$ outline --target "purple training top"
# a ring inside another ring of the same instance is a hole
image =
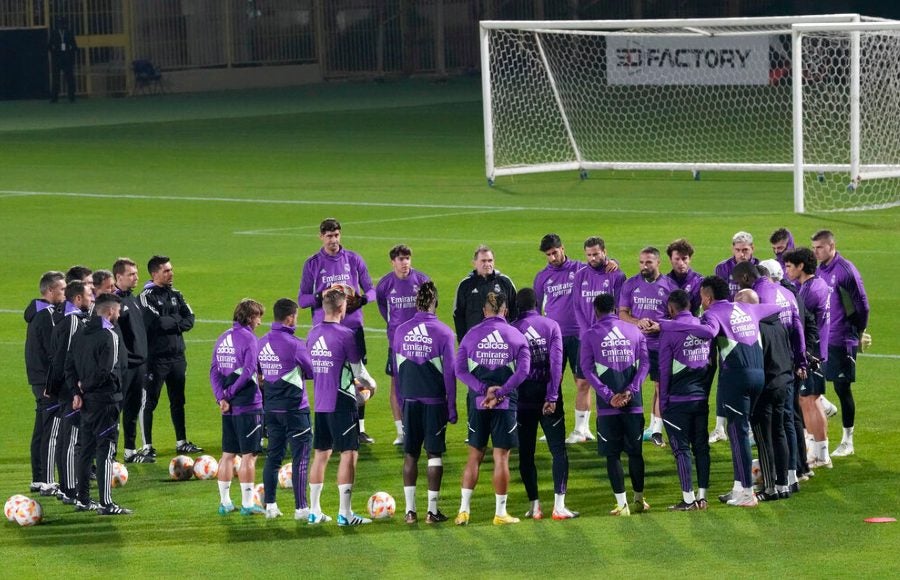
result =
[[[753,283],[753,289],[758,295],[761,304],[776,304],[779,308],[779,321],[789,331],[791,346],[794,353],[794,364],[798,367],[806,367],[806,351],[805,336],[802,319],[800,317],[798,305],[794,296],[789,290],[766,277],[760,277]]]
[[[301,308],[310,308],[312,312],[312,324],[318,324],[324,319],[324,310],[316,304],[315,295],[338,283],[348,285],[358,293],[363,294],[369,302],[376,300],[375,291],[365,263],[361,256],[343,248],[334,256],[327,254],[323,249],[308,258],[304,264],[301,277],[298,301]],[[361,308],[348,314],[342,321],[342,325],[355,329],[363,326],[363,314]]]
[[[614,315],[608,314],[599,319],[589,330],[581,334],[580,364],[583,374],[597,393],[597,412],[599,416],[642,413],[641,386],[649,371],[649,360],[645,337],[635,325],[623,321]],[[610,405],[612,396],[631,390],[632,399],[625,407],[615,408]]]
[[[518,406],[522,408],[541,408],[544,402],[554,402],[558,401],[563,365],[563,353],[562,336],[559,325],[551,318],[538,314],[537,310],[529,310],[519,314],[519,318],[513,323],[514,327],[521,332],[528,342],[530,350],[530,371],[526,380],[529,386],[537,386],[539,392],[524,392],[524,385],[520,387]]]
[[[227,400],[231,408],[226,414],[236,415],[256,413],[262,410],[262,397],[257,382],[257,338],[249,327],[235,322],[232,328],[220,335],[213,350],[210,372],[210,381],[216,401]]]
[[[626,280],[617,299],[617,308],[629,308],[631,316],[638,319],[647,318],[653,321],[659,321],[668,317],[667,304],[668,296],[673,291],[678,289],[676,284],[670,278],[661,275],[655,281],[649,281],[639,274]],[[646,334],[648,350],[657,351],[659,347],[659,339],[657,334]]]
[[[460,343],[455,362],[456,375],[469,389],[474,398],[475,408],[481,409],[488,386],[502,386],[497,395],[501,400],[494,409],[516,410],[517,388],[527,377],[530,371],[530,349],[524,336],[501,316],[490,316],[471,328]]]
[[[700,286],[704,277],[691,269],[683,275],[678,274],[673,270],[665,275],[672,280],[678,288],[688,293],[690,297],[690,308],[692,313],[699,313],[701,305],[700,290]]]
[[[354,376],[350,365],[362,362],[358,352],[353,331],[347,327],[334,322],[322,322],[312,328],[307,338],[307,346],[312,362],[314,393],[314,412],[333,412],[339,409],[355,409],[357,405],[356,390],[353,380]]]
[[[387,323],[387,329],[388,345],[392,344],[395,331],[400,324],[412,318],[416,311],[416,297],[420,286],[431,279],[428,276],[416,270],[411,269],[407,278],[401,279],[392,271],[382,277],[378,283],[375,291],[378,308],[381,315]]]
[[[606,261],[598,268],[594,268],[588,265],[584,267],[576,273],[573,289],[573,304],[580,335],[592,327],[596,321],[596,317],[593,306],[593,299],[600,294],[611,294],[614,298],[618,298],[622,287],[626,279],[624,272],[620,270],[610,273],[605,273]]]
[[[391,345],[395,361],[398,398],[402,406],[404,400],[418,401],[430,405],[444,404],[447,408],[449,421],[454,424],[457,418],[456,401],[456,379],[454,370],[455,354],[455,337],[453,331],[432,313],[424,312],[416,312],[412,318],[398,326]]]
[[[819,352],[820,360],[827,360],[831,321],[831,299],[832,289],[819,276],[813,276],[800,286],[799,295],[808,311],[815,315],[819,336]]]
[[[833,290],[831,297],[831,324],[828,344],[832,346],[846,347],[848,346],[857,347],[860,333],[868,327],[869,307],[866,293],[861,276],[855,266],[836,252],[835,257],[827,264],[819,264],[816,274],[826,282]]]
[[[574,295],[575,279],[577,272],[587,265],[582,262],[566,258],[565,262],[559,266],[546,265],[535,277],[533,285],[539,310],[558,323],[562,336],[578,336],[579,328],[574,309]]]
[[[295,327],[287,326],[275,321],[272,325],[271,331],[259,339],[258,363],[263,375],[264,407],[267,412],[285,412],[290,410],[309,409],[309,404],[304,379],[311,379],[313,374],[312,362],[304,341],[295,336]]]
[[[685,311],[677,314],[674,319],[661,321],[659,360],[660,375],[659,400],[661,413],[672,404],[706,400],[708,396],[707,387],[712,379],[710,368],[711,336],[698,318]]]
[[[774,304],[758,304],[736,303],[720,300],[711,304],[701,318],[702,323],[709,328],[710,334],[706,336],[716,337],[720,366],[720,381],[722,374],[731,371],[739,372],[748,369],[763,370],[763,355],[759,325],[759,320],[779,313],[781,308]]]
[[[737,263],[735,258],[733,256],[721,262],[715,267],[714,274],[719,277],[727,281],[729,288],[729,292],[728,301],[733,300],[734,295],[741,289],[740,285],[732,277],[733,270]],[[759,262],[758,258],[753,257],[749,261],[756,266]]]

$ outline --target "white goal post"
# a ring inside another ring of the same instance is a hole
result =
[[[900,205],[900,22],[849,14],[792,17],[605,21],[482,21],[480,35],[486,172],[489,184],[501,176],[557,171],[580,171],[615,169],[640,170],[731,171],[793,172],[794,211],[844,211]]]

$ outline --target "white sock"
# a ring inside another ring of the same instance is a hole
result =
[[[590,428],[590,419],[591,411],[587,410],[583,412],[584,414],[584,420],[581,431],[583,433],[590,433],[591,429]]]
[[[735,492],[740,491],[742,488],[742,484],[740,480],[735,480],[733,484],[733,486],[732,491]]]
[[[320,501],[323,488],[322,482],[317,484],[309,483],[310,493],[310,512],[317,514],[321,514],[322,512]]]
[[[186,443],[186,440],[178,440],[176,443],[176,447],[178,447]]]
[[[540,504],[540,500],[535,500],[531,502],[531,511],[532,513],[536,513],[541,510]]]
[[[135,450],[133,449],[125,449],[124,452],[124,458],[128,458],[135,454]]]
[[[231,481],[218,481],[218,484],[220,496],[220,503],[223,505],[228,505],[232,504],[230,493]]]
[[[779,493],[789,492],[789,486],[787,485],[776,485],[775,487],[775,491]]]
[[[437,514],[438,510],[439,491],[428,490],[428,512],[431,512],[433,514]]]
[[[275,503],[267,503],[266,506],[266,510],[269,511],[277,510],[277,504]]]
[[[588,423],[590,411],[583,411],[575,410],[575,422],[574,431],[581,433],[586,429]]]
[[[851,446],[853,445],[853,438],[854,426],[849,428],[843,428],[843,434],[842,443],[846,443]]]
[[[557,511],[566,510],[565,501],[565,494],[554,494],[554,510]]]
[[[397,433],[398,436],[402,436],[404,433],[402,420],[397,420],[395,421],[394,421]]]
[[[816,452],[816,456],[818,460],[826,463],[830,460],[830,456],[828,447],[829,443],[827,439],[823,441],[819,441],[815,442]]]
[[[615,498],[618,506],[623,506],[627,505],[627,497],[625,492],[621,493],[615,493]]]
[[[507,494],[499,495],[501,494],[495,494],[495,515],[499,516],[503,516],[507,515],[506,507],[507,499]]]
[[[254,505],[253,498],[253,489],[254,487],[253,483],[240,483],[242,499],[242,507],[251,507]]]
[[[726,426],[726,418],[724,417],[717,416],[716,419],[716,425],[715,429],[718,430],[724,431]]]
[[[655,415],[651,415],[651,432],[655,434],[656,433],[662,434],[663,423],[661,418]]]
[[[683,491],[683,501],[688,504],[694,503],[696,500],[693,490],[689,490],[691,491]]]
[[[360,432],[365,432],[365,419],[360,419],[358,420],[359,428]]]
[[[403,486],[406,504],[406,512],[416,512],[416,486]]]
[[[470,512],[470,508],[471,498],[473,493],[473,489],[461,488],[461,502],[459,512]]]
[[[350,518],[352,514],[351,502],[352,494],[352,484],[338,484],[339,496],[339,513],[345,517]]]
[[[753,496],[754,492],[752,487],[746,488],[742,487],[740,493],[742,493],[744,497],[749,497]]]
[[[788,479],[788,485],[791,485],[798,482],[797,474],[796,470],[788,470],[787,481]]]
[[[703,499],[703,500],[707,499],[707,488],[699,488],[698,491],[697,495],[697,499]]]

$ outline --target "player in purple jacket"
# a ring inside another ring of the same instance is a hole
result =
[[[598,237],[590,237],[583,242],[587,265],[576,273],[573,290],[573,304],[580,335],[587,331],[594,323],[596,319],[593,303],[595,297],[600,294],[609,294],[617,298],[626,279],[625,273],[620,270],[610,271],[608,258],[604,240]],[[590,431],[590,383],[584,383],[578,387],[575,405],[575,424],[572,434],[567,438],[566,443],[576,443],[595,439]]]
[[[341,243],[341,223],[332,217],[321,221],[319,238],[322,242],[322,249],[308,258],[304,264],[301,276],[298,303],[301,308],[311,308],[312,325],[320,323],[325,318],[322,301],[324,291],[337,284],[347,285],[359,298],[359,306],[353,307],[347,306],[347,312],[340,324],[353,330],[357,350],[364,365],[367,361],[367,352],[364,333],[362,306],[376,299],[376,294],[366,264],[360,255],[344,248]],[[365,405],[359,408],[359,438],[361,443],[371,444],[375,442],[365,431]]]
[[[409,525],[418,521],[415,500],[418,462],[423,445],[427,456],[428,508],[425,521],[430,524],[443,522],[449,519],[437,508],[443,473],[442,455],[446,452],[446,425],[457,423],[454,334],[450,328],[439,320],[435,314],[438,300],[437,291],[433,282],[427,281],[418,287],[415,304],[417,311],[411,319],[400,324],[395,330],[391,349],[394,354],[398,395],[401,401],[406,435],[404,443],[405,456],[403,470],[404,492],[406,501],[405,520]]]
[[[753,237],[749,232],[739,231],[732,237],[732,257],[721,262],[715,267],[714,274],[727,282],[729,289],[727,300],[733,300],[734,294],[740,289],[738,284],[733,280],[732,275],[733,268],[737,263],[749,261],[753,264],[758,264],[758,259],[752,256],[754,252]],[[709,436],[709,443],[714,443],[718,441],[728,441],[725,429],[726,420],[724,412],[717,406],[716,426]]]
[[[660,273],[660,252],[656,247],[648,246],[641,250],[639,257],[640,274],[627,279],[617,299],[618,312],[620,319],[636,325],[646,338],[649,360],[649,375],[654,384],[654,393],[650,425],[643,435],[643,439],[652,441],[658,447],[665,447],[662,435],[662,421],[658,403],[659,381],[659,327],[658,322],[668,316],[667,301],[669,293],[678,288],[672,279]]]
[[[691,263],[695,248],[685,239],[681,238],[674,241],[667,246],[666,251],[673,269],[666,276],[673,280],[678,288],[687,292],[690,297],[690,312],[695,315],[699,315],[700,307],[700,296],[699,291],[703,276],[692,270]]]
[[[659,395],[660,409],[675,460],[683,496],[682,501],[669,507],[669,511],[693,511],[706,509],[711,463],[706,430],[709,412],[708,400],[714,369],[710,365],[711,338],[699,337],[701,321],[690,313],[691,302],[689,293],[684,290],[676,290],[669,294],[667,306],[671,320],[661,320],[659,359],[660,372]],[[699,489],[695,496],[692,479],[691,450],[696,464]]]
[[[587,378],[597,394],[597,424],[598,454],[606,458],[608,476],[616,499],[616,505],[609,515],[629,517],[631,510],[627,502],[621,452],[625,452],[629,459],[629,473],[634,492],[635,512],[648,511],[650,507],[644,499],[644,460],[642,454],[641,441],[644,424],[641,391],[641,386],[648,373],[648,357],[645,337],[637,327],[614,316],[615,302],[611,294],[600,294],[593,299],[597,320],[591,328],[581,334],[581,366]]]
[[[393,338],[397,327],[411,318],[416,312],[416,296],[421,285],[429,280],[428,276],[412,268],[412,250],[407,246],[401,244],[393,247],[389,252],[392,271],[381,278],[376,287],[376,299],[379,311],[387,326],[388,351],[385,372],[391,379],[390,403],[397,433],[394,445],[402,446],[404,442],[404,431],[401,416],[401,406],[398,400],[392,348]]]
[[[269,332],[259,340],[258,362],[263,381],[265,420],[268,440],[267,453],[263,474],[267,520],[283,515],[276,504],[276,492],[278,484],[278,474],[286,446],[289,441],[292,455],[291,478],[295,504],[295,520],[308,521],[309,511],[306,494],[309,458],[312,441],[312,431],[308,398],[305,380],[312,378],[312,362],[304,341],[295,335],[298,306],[293,300],[282,298],[275,302],[273,309],[274,321]]]
[[[511,449],[518,447],[516,413],[518,388],[530,373],[530,350],[524,336],[506,321],[506,293],[488,292],[483,309],[484,320],[469,329],[459,346],[455,361],[456,376],[469,388],[467,399],[469,455],[462,477],[461,506],[455,521],[457,525],[468,525],[471,499],[489,440],[493,443],[494,474],[493,479],[495,492],[496,508],[493,523],[499,525],[518,523],[519,519],[508,515],[506,507],[509,481],[509,455]]]
[[[346,312],[346,295],[341,289],[327,289],[323,296],[324,319],[312,328],[307,338],[307,347],[312,360],[314,392],[315,418],[313,443],[314,455],[310,476],[310,510],[308,522],[315,525],[331,520],[323,513],[320,503],[327,463],[333,451],[340,453],[337,481],[339,494],[339,513],[337,520],[338,526],[354,526],[371,523],[369,519],[353,513],[351,500],[360,440],[357,433],[358,423],[358,401],[375,388],[375,382],[366,370],[352,330],[340,323]]]
[[[253,330],[260,324],[264,309],[260,302],[247,298],[240,301],[235,308],[233,317],[234,323],[231,328],[219,336],[214,347],[210,372],[210,381],[215,399],[222,413],[222,456],[219,462],[218,485],[220,496],[219,514],[224,515],[235,510],[230,495],[230,489],[234,468],[234,458],[238,453],[243,457],[237,474],[241,487],[242,506],[240,511],[242,515],[265,514],[264,510],[253,502],[256,457],[262,450],[262,398],[257,381],[257,340]]]
[[[814,253],[809,248],[799,248],[784,253],[785,269],[787,276],[799,286],[799,296],[803,301],[807,311],[815,316],[818,333],[818,344],[807,343],[807,352],[810,363],[808,375],[800,390],[800,403],[806,428],[813,440],[812,448],[815,459],[812,467],[831,465],[827,435],[827,420],[823,405],[820,400],[825,390],[824,364],[827,359],[831,320],[830,311],[832,289],[819,277],[815,275],[817,262]]]
[[[566,434],[563,402],[560,390],[564,354],[563,341],[559,326],[555,321],[537,312],[535,291],[530,288],[523,288],[516,294],[519,317],[513,324],[525,337],[529,344],[531,355],[530,371],[528,377],[519,387],[517,407],[517,420],[520,433],[519,442],[519,470],[531,505],[524,517],[541,520],[543,516],[538,493],[538,475],[534,459],[538,424],[543,429],[552,457],[552,469],[555,495],[552,517],[555,521],[578,517],[579,513],[566,509],[565,502],[569,465],[565,441]]]
[[[784,254],[794,249],[794,239],[791,232],[787,229],[782,227],[777,229],[771,234],[769,239],[775,258],[784,269],[785,264]]]
[[[832,288],[830,305],[831,323],[828,341],[828,357],[825,369],[825,378],[833,382],[835,392],[840,400],[843,428],[842,443],[831,453],[831,457],[841,457],[854,454],[853,436],[855,416],[855,404],[851,387],[856,375],[856,357],[863,338],[862,346],[871,339],[866,332],[869,315],[869,304],[861,276],[855,266],[836,251],[834,234],[828,230],[822,230],[812,235],[812,249],[819,263],[816,274]]]
[[[722,409],[726,417],[734,471],[734,487],[730,493],[720,496],[720,500],[734,506],[751,507],[758,505],[752,487],[752,459],[749,435],[749,418],[752,407],[751,400],[758,396],[764,384],[763,354],[759,329],[759,320],[781,311],[779,306],[772,304],[738,304],[728,301],[729,291],[728,282],[717,276],[711,276],[704,279],[701,285],[702,305],[705,311],[701,319],[710,330],[718,350],[719,374],[717,393],[717,408]]]

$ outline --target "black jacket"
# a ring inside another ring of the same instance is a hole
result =
[[[115,327],[103,318],[95,315],[87,323],[82,332],[77,333],[66,358],[65,375],[69,388],[76,394],[80,394],[86,402],[93,402],[107,404],[118,403],[122,398],[122,374],[125,363],[125,351],[123,343]]]
[[[130,291],[121,291],[117,289],[116,293],[122,300],[118,325],[124,340],[127,353],[127,368],[135,368],[146,362],[148,355],[148,339],[142,311],[139,299]]]
[[[170,287],[157,286],[151,284],[144,289],[140,296],[140,303],[147,334],[149,359],[170,358],[184,358],[185,345],[182,333],[192,329],[196,318],[180,292]]]
[[[87,317],[86,313],[67,302],[65,306],[65,313],[62,321],[55,326],[52,334],[51,347],[52,357],[46,385],[47,392],[52,396],[61,398],[65,400],[70,400],[73,394],[65,382],[65,370],[66,358],[76,334],[83,330]]]
[[[507,304],[508,311],[506,317],[507,321],[514,321],[518,316],[516,304],[516,289],[511,279],[496,269],[487,277],[480,276],[473,270],[459,283],[453,309],[453,315],[458,342],[462,340],[468,330],[484,319],[483,310],[488,293],[493,292],[506,294]]]
[[[59,318],[55,306],[41,299],[33,299],[24,312],[24,318],[27,324],[25,347],[25,359],[28,382],[32,385],[44,385],[50,368],[51,352],[51,342],[53,329]]]
[[[765,380],[766,389],[785,388],[793,381],[794,373],[794,366],[793,351],[791,347],[789,331],[781,323],[777,314],[761,320],[759,325],[763,349]]]

